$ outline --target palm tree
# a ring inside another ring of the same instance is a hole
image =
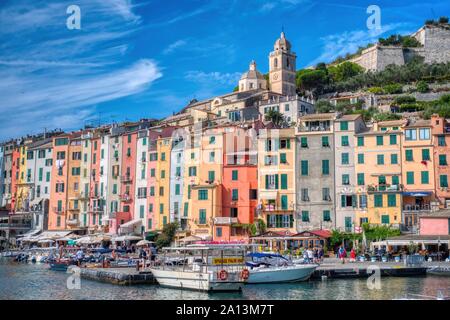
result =
[[[282,124],[285,120],[284,117],[285,116],[278,111],[273,109],[270,109],[265,115],[265,119],[266,121],[270,121],[276,125],[278,126]]]

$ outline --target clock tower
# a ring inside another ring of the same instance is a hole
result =
[[[288,96],[292,96],[296,95],[296,56],[294,52],[291,52],[291,44],[285,37],[284,31],[282,32],[280,38],[276,40],[274,47],[274,51],[271,52],[269,56],[269,74],[270,90],[277,93]]]

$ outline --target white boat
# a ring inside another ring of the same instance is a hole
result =
[[[264,283],[296,282],[308,280],[311,276],[317,267],[317,265],[290,265],[288,266],[262,266],[254,268],[250,270],[250,276],[247,283],[251,284]]]
[[[246,256],[252,259],[246,263],[250,268],[250,275],[247,283],[251,284],[266,283],[295,282],[308,280],[318,266],[317,264],[294,264],[286,258],[278,254],[266,253],[252,253]]]
[[[164,249],[165,253],[163,257],[159,256],[156,265],[150,267],[152,274],[160,285],[168,287],[206,291],[241,291],[249,276],[249,271],[245,267],[245,251],[246,247],[242,245],[192,245],[192,246],[169,248]]]

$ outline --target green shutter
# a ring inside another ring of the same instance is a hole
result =
[[[405,155],[406,161],[413,161],[413,151],[411,149],[407,149],[406,151],[405,149]]]
[[[382,215],[381,223],[384,224],[389,224],[390,222],[389,215]]]
[[[301,175],[305,175],[304,176],[308,175],[308,160],[302,160],[301,163]]]
[[[429,184],[429,172],[427,171],[422,171],[421,174],[421,183],[424,184]]]
[[[285,140],[287,141],[287,149],[290,149],[290,139]]]
[[[407,177],[407,184],[414,184],[414,172],[408,172],[406,173]]]
[[[383,165],[384,163],[384,155],[377,155],[377,164],[379,165]]]
[[[388,207],[396,207],[396,194],[389,194],[388,197]]]
[[[286,153],[280,153],[280,163],[283,164],[287,163],[286,157]]]
[[[392,185],[399,185],[399,176],[392,176]]]
[[[285,189],[284,190],[288,188],[287,186],[288,182],[287,181],[288,177],[287,174],[281,174],[281,189]]]
[[[376,140],[377,145],[383,145],[383,136],[378,136],[377,135]]]
[[[383,207],[383,196],[381,194],[378,194],[374,195],[374,207]]]
[[[358,173],[357,176],[357,181],[358,185],[365,185],[365,180],[364,173]]]
[[[328,175],[329,173],[329,160],[322,160],[322,174],[324,175]]]
[[[429,161],[430,159],[430,150],[428,149],[422,149],[422,160],[425,161]]]
[[[279,184],[278,183],[278,179],[279,181],[278,175],[275,175],[275,189],[278,189]]]
[[[446,175],[440,175],[440,187],[445,188],[449,187],[448,186],[448,176]]]
[[[269,189],[269,176],[267,175],[265,175],[265,189]]]
[[[392,145],[396,145],[397,143],[397,135],[390,135],[390,144]]]
[[[445,153],[444,155],[439,155],[439,165],[443,166],[447,165],[447,161]]]
[[[396,154],[391,154],[391,164],[398,164],[398,155]]]
[[[360,146],[364,146],[364,137],[358,137],[357,140],[357,145]]]
[[[346,207],[346,197],[345,195],[341,195],[341,207]]]
[[[281,206],[282,210],[287,210],[288,208],[288,200],[287,195],[282,195],[281,198]]]
[[[358,153],[358,164],[364,164],[364,154],[360,153],[359,155]]]

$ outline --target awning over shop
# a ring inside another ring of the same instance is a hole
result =
[[[25,238],[30,237],[36,235],[40,232],[42,231],[39,229],[33,229],[21,235],[16,236],[18,237],[22,237]]]
[[[140,225],[142,225],[142,220],[140,219],[135,219],[120,225],[120,228],[127,228],[134,227]]]
[[[260,191],[260,197],[261,199],[270,200],[276,200],[277,196],[277,191],[275,190],[273,191]]]
[[[419,192],[405,192],[401,193],[405,196],[424,197],[432,195],[432,192],[430,191],[421,191]]]

